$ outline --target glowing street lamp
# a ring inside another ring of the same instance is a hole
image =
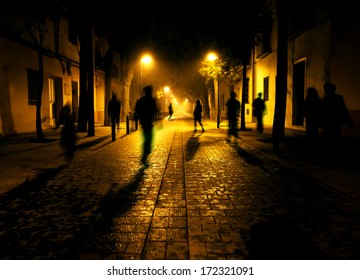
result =
[[[218,106],[217,115],[217,128],[221,127],[220,126],[220,114],[221,116],[220,107],[220,79],[218,75],[217,76],[217,97],[218,101],[217,108]],[[218,66],[219,62],[219,60],[218,56],[214,53],[209,53],[207,56],[207,60],[211,61],[215,61],[215,66]]]
[[[147,64],[151,62],[152,61],[152,57],[150,55],[146,54],[147,55],[143,55],[140,60],[140,97],[142,97],[142,82],[143,68],[143,64]]]

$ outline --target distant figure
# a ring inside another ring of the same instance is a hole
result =
[[[136,115],[137,115],[143,130],[144,143],[143,144],[143,153],[141,161],[144,165],[148,165],[147,160],[148,157],[151,152],[152,139],[153,135],[153,122],[156,116],[157,110],[156,100],[152,97],[153,91],[153,87],[149,85],[143,88],[144,96],[139,99],[136,104],[135,111]]]
[[[195,101],[197,102],[196,103],[195,108],[193,113],[194,119],[194,131],[197,131],[197,123],[199,123],[202,129],[202,132],[206,131],[205,130],[202,123],[202,108],[201,101],[199,99]]]
[[[69,160],[72,159],[75,151],[76,142],[75,127],[74,121],[73,119],[73,115],[71,111],[71,107],[69,102],[67,102],[62,108],[60,112],[60,114],[57,126],[58,127],[62,125],[60,144],[64,151],[65,158]]]
[[[109,116],[111,120],[112,136],[112,140],[115,140],[115,126],[116,126],[118,130],[120,127],[120,114],[121,104],[119,100],[118,101],[117,96],[114,92],[112,95],[112,99],[109,101],[108,106],[108,116]]]
[[[119,100],[118,101],[117,96],[114,92],[112,95],[112,97],[108,104],[108,115],[111,119],[112,122],[113,120],[115,124],[119,125],[120,119],[120,114],[121,104]]]
[[[331,145],[334,144],[338,145],[340,143],[342,135],[342,125],[347,124],[349,128],[354,128],[353,122],[350,115],[344,100],[343,96],[336,93],[336,86],[329,82],[324,84],[324,96],[322,100],[321,117],[322,124],[324,131],[324,135],[326,143]]]
[[[232,91],[230,94],[230,98],[227,102],[226,104],[227,108],[227,114],[229,125],[228,135],[231,136],[238,137],[238,120],[240,113],[240,101],[236,99],[236,93]]]
[[[313,87],[309,87],[307,90],[307,94],[304,103],[305,123],[306,127],[305,128],[306,138],[310,146],[316,147],[318,143],[319,137],[320,118],[321,106],[321,99],[318,94],[317,90]]]
[[[174,113],[172,103],[170,103],[168,107],[168,111],[169,115],[168,120],[171,120],[173,113]]]
[[[258,133],[262,133],[264,132],[263,117],[265,109],[265,103],[263,99],[261,98],[262,94],[260,91],[258,94],[258,97],[255,98],[252,104],[254,116],[256,117],[256,131],[260,132]]]
[[[262,133],[264,129],[263,128],[263,114],[265,110],[266,109],[264,100],[260,97],[262,97],[262,92],[258,93],[258,97],[254,99],[253,103],[252,104],[253,109],[253,113],[256,118],[257,126],[256,130],[260,133]]]

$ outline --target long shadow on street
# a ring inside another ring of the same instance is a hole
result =
[[[100,204],[99,211],[99,218],[94,228],[96,231],[101,232],[105,231],[112,226],[112,217],[120,216],[125,213],[133,206],[137,199],[137,196],[133,194],[138,190],[140,185],[143,180],[146,167],[142,167],[137,173],[134,177],[134,179],[124,186],[121,186],[117,183],[113,183],[110,189],[107,194],[102,200]]]
[[[89,225],[93,224],[95,215],[93,215],[94,202],[100,201],[100,195],[88,192],[79,188],[73,187],[68,188],[57,184],[48,183],[44,183],[45,178],[47,180],[60,172],[65,167],[63,166],[57,169],[48,171],[38,178],[0,196],[0,259],[20,259],[24,260],[43,259],[72,259],[72,248],[73,242],[80,233],[88,230]]]

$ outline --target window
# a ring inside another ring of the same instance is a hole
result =
[[[264,79],[263,90],[264,92],[263,97],[264,101],[268,101],[269,99],[269,77],[265,77]]]
[[[257,44],[256,49],[256,57],[259,58],[265,57],[267,55],[271,53],[271,47],[270,34],[260,34],[259,37],[260,39]]]
[[[28,104],[31,105],[36,105],[37,103],[37,94],[40,84],[39,86],[40,78],[40,72],[36,70],[30,69],[27,70],[28,90]]]

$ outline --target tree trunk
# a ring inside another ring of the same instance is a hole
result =
[[[286,9],[286,0],[277,0],[276,5],[278,25],[278,38],[277,42],[278,46],[277,71],[276,86],[275,107],[272,136],[273,138],[273,153],[280,153],[280,142],[284,140],[285,134],[285,125],[286,107],[287,85],[287,57],[288,47],[287,32]]]
[[[87,60],[88,45],[88,41],[86,35],[86,28],[84,22],[83,25],[80,29],[79,38],[80,43],[79,62],[79,72],[80,78],[79,85],[80,83],[79,98],[79,104],[78,121],[78,125],[77,130],[80,132],[87,132],[87,108],[88,110],[87,101],[88,90],[87,87],[87,75],[88,77],[87,71],[88,67],[87,66],[88,61]]]
[[[85,20],[80,32],[80,37],[79,35],[80,43],[80,90],[79,107],[78,130],[83,132],[88,131],[88,136],[92,136],[95,134],[94,125],[94,53],[93,30],[92,23]]]
[[[89,50],[87,58],[88,60],[88,67],[87,71],[88,75],[88,136],[94,136],[95,134],[94,112],[94,81],[95,71],[94,44],[94,30],[92,24],[89,24],[88,29],[87,36],[89,36]]]
[[[210,119],[215,120],[216,120],[217,112],[217,104],[216,106],[217,101],[216,92],[217,84],[217,80],[213,80],[213,86],[214,90],[212,91],[211,92],[211,101],[209,105],[210,105]]]
[[[108,103],[112,97],[112,86],[111,88],[112,82],[111,84],[112,76],[113,54],[113,47],[110,45],[109,49],[106,51],[105,58],[105,106],[104,110],[105,114],[104,119],[104,125],[109,127],[110,123],[110,122],[108,114],[107,115],[108,107],[107,109]]]
[[[130,94],[131,88],[131,84],[134,77],[135,71],[135,64],[128,64],[126,60],[123,60],[121,64],[122,66],[122,70],[121,81],[123,89],[122,100],[121,110],[122,112],[122,119],[126,119],[126,116],[129,116],[130,119],[133,119],[133,115],[135,106],[137,99],[138,94]]]

